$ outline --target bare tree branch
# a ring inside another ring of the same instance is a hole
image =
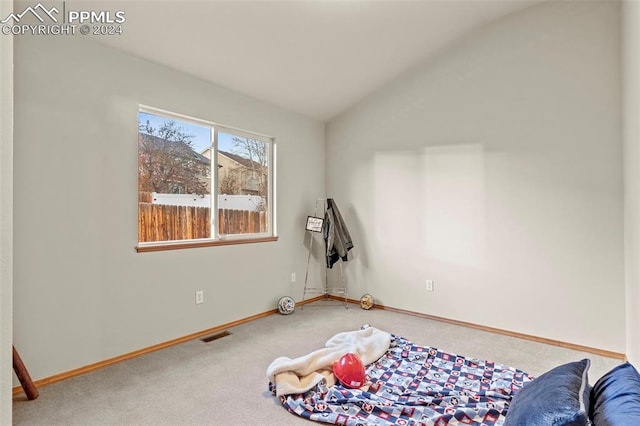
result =
[[[167,120],[156,129],[148,122],[139,124],[139,190],[143,191],[163,193],[191,193],[201,195],[209,193],[207,182],[210,176],[210,161],[193,150],[193,141],[194,135],[189,134],[182,128],[178,126],[175,120]]]

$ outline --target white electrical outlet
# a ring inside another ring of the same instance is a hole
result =
[[[195,296],[195,303],[198,304],[202,304],[204,301],[204,294],[202,290],[198,290],[200,291],[196,291]]]
[[[426,287],[425,285],[426,291],[434,291],[434,284],[433,280],[426,280]]]
[[[296,274],[295,272],[292,272],[290,278],[291,282],[294,283],[295,283],[297,279]]]

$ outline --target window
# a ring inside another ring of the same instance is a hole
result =
[[[272,138],[141,106],[138,116],[139,127],[138,140],[138,251],[275,240],[273,183],[274,179],[274,144]]]

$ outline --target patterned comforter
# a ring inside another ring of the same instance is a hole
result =
[[[422,425],[426,426],[467,425],[502,425],[512,397],[528,382],[534,379],[526,373],[508,366],[444,352],[436,348],[416,345],[407,339],[392,334],[391,346],[385,355],[367,367],[369,385],[359,389],[348,389],[339,384],[328,388],[323,381],[304,394],[283,395],[280,399],[284,407],[292,413],[310,420],[339,425],[359,426],[370,425]],[[270,389],[274,392],[274,386],[270,382]]]

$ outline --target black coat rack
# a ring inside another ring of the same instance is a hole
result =
[[[310,233],[310,238],[308,258],[305,276],[303,297],[302,302],[306,300],[308,294],[316,294],[325,295],[328,299],[330,295],[342,295],[344,299],[343,304],[348,310],[347,289],[346,281],[344,277],[343,262],[339,262],[340,276],[339,286],[330,288],[328,278],[328,271],[329,267],[325,265],[325,274],[324,287],[309,286],[309,273],[310,263],[314,242],[319,232],[322,238],[325,231],[326,222],[325,224],[328,203],[326,198],[318,198],[316,201],[314,216],[308,216],[306,230]],[[326,258],[326,244],[324,257]],[[301,308],[304,309],[304,302]]]

